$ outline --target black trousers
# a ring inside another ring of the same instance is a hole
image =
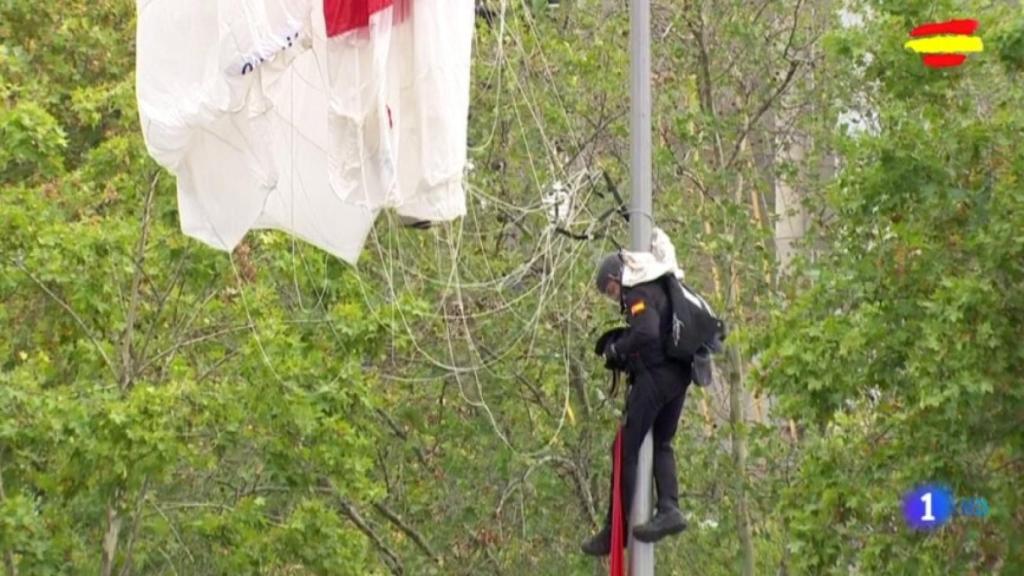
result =
[[[651,367],[641,366],[630,374],[631,384],[627,398],[625,420],[623,428],[621,494],[624,516],[627,527],[634,492],[639,452],[648,430],[652,430],[653,442],[653,473],[657,490],[657,502],[659,510],[669,505],[678,507],[678,485],[672,441],[677,430],[690,378],[689,366],[678,363],[669,362]],[[612,495],[609,500],[606,522],[611,523]]]

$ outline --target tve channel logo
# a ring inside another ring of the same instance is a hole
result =
[[[904,496],[903,503],[903,511],[905,519],[912,529],[928,531],[937,529],[952,519],[955,514],[962,516],[983,518],[988,516],[990,510],[986,499],[976,497],[956,500],[951,490],[943,485],[929,484],[917,488]]]

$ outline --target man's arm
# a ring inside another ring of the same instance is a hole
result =
[[[660,318],[653,301],[643,290],[631,290],[625,297],[625,311],[629,327],[623,335],[611,344],[605,356],[623,361],[636,352],[649,347],[658,346],[660,342]]]

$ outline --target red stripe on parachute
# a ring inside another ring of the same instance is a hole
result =
[[[394,2],[393,0],[324,0],[324,12],[328,37],[334,37],[350,31],[366,28],[369,24],[370,18],[375,14],[391,7]]]

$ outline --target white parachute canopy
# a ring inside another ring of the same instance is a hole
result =
[[[142,127],[150,155],[178,176],[178,200],[182,232],[218,249],[232,250],[250,229],[284,230],[350,262],[355,262],[380,210],[392,208],[405,220],[443,222],[465,215],[465,195],[462,183],[466,154],[471,49],[474,20],[473,0],[137,0],[137,90]]]

